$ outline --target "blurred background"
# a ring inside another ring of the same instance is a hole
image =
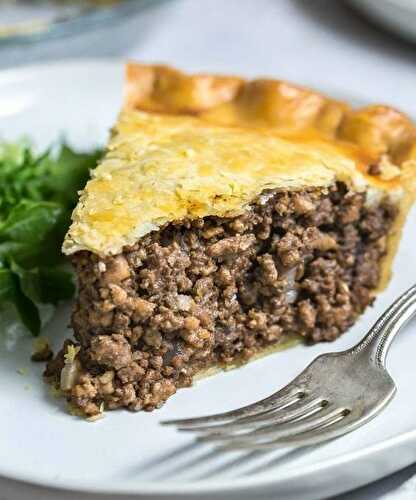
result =
[[[82,57],[129,57],[147,61],[172,62],[185,69],[271,75],[297,80],[313,80],[314,73],[325,72],[329,86],[335,86],[342,80],[343,86],[359,90],[359,80],[364,77],[374,80],[374,85],[391,85],[393,99],[400,103],[400,99],[393,90],[397,84],[415,86],[415,76],[412,70],[416,59],[415,46],[400,39],[399,34],[411,37],[412,33],[403,28],[403,19],[410,20],[416,37],[416,2],[412,0],[291,0],[61,0],[50,1],[34,0],[0,0],[0,67]],[[399,30],[393,35],[375,25],[374,16],[380,17],[380,5],[396,4],[392,18],[398,17]],[[413,4],[413,17],[398,5]],[[358,9],[367,10],[367,17],[363,17]],[[384,78],[387,70],[390,78]]]
[[[416,86],[416,0],[125,0],[36,1],[0,0],[0,70],[21,65],[53,62],[77,58],[111,58],[136,59],[145,62],[170,63],[184,70],[234,73],[249,76],[270,76],[318,87],[339,97],[361,101],[363,81],[374,88],[374,101],[378,101],[376,89],[383,87],[383,95],[390,95],[389,103],[405,109],[416,117],[416,100],[410,105],[402,100],[401,93],[409,94]],[[397,497],[389,496],[416,472],[416,467],[411,467],[399,473],[353,493],[342,496],[338,500],[358,500]],[[416,498],[416,489],[410,496],[400,498]],[[322,88],[322,79],[326,82],[326,88]]]
[[[320,87],[323,73],[328,86],[323,91],[339,94],[348,87],[349,95],[360,99],[361,78],[373,81],[375,87],[381,85],[391,96],[390,103],[408,110],[408,103],[402,102],[398,88],[416,88],[415,64],[416,50],[411,40],[416,40],[416,2],[411,0],[125,0],[0,0],[0,68],[25,64],[42,63],[82,57],[129,58],[152,62],[169,62],[185,70],[227,72],[248,75],[270,75]]]

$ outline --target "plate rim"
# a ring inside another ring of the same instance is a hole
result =
[[[208,494],[250,492],[246,490],[267,490],[280,484],[309,476],[317,473],[324,468],[325,472],[342,467],[347,463],[359,460],[365,462],[378,452],[385,452],[408,441],[407,445],[416,444],[416,429],[392,437],[380,443],[377,443],[366,448],[328,459],[301,468],[300,472],[296,469],[290,470],[284,473],[284,477],[278,479],[263,477],[261,474],[250,479],[250,476],[239,477],[237,486],[235,479],[222,480],[221,484],[216,484],[211,480],[190,481],[183,485],[175,482],[160,484],[155,489],[152,481],[144,481],[140,483],[140,491],[135,487],[130,486],[114,489],[108,487],[102,488],[87,481],[78,481],[79,486],[74,488],[67,481],[60,479],[55,479],[53,484],[45,480],[40,480],[29,474],[23,474],[17,475],[0,473],[0,478],[12,480],[55,490],[85,493],[119,495],[165,495],[169,496],[182,495]],[[391,474],[407,466],[400,463],[397,467],[391,470]],[[375,480],[370,478],[361,484],[367,484]],[[407,464],[413,463],[412,458]]]

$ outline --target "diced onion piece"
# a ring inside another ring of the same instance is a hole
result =
[[[290,304],[294,303],[297,299],[298,295],[298,290],[295,281],[296,271],[296,267],[293,267],[285,272],[284,275],[286,279],[287,283],[285,291],[285,295],[287,303]]]
[[[80,366],[79,361],[75,359],[73,362],[66,363],[64,367],[61,372],[60,381],[60,389],[63,391],[70,391],[77,381],[78,377],[80,373]]]

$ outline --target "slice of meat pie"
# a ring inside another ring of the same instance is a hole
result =
[[[125,106],[115,126],[105,155],[81,195],[63,249],[73,260],[80,288],[71,319],[76,341],[67,341],[58,357],[49,364],[46,374],[58,383],[72,404],[88,416],[98,413],[104,407],[152,410],[161,406],[180,387],[191,385],[193,378],[219,367],[235,366],[296,339],[314,342],[333,340],[350,327],[371,302],[376,292],[386,285],[404,221],[413,199],[416,173],[416,131],[405,115],[385,106],[371,106],[358,110],[291,84],[269,80],[245,81],[239,78],[202,75],[189,76],[167,67],[128,64]]]

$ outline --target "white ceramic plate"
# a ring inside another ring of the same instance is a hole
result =
[[[416,41],[416,0],[349,0],[352,5],[371,19],[388,29],[409,40]]]
[[[404,330],[394,344],[389,361],[391,372],[398,385],[398,393],[392,404],[378,417],[364,428],[323,446],[294,451],[283,450],[262,454],[219,454],[208,446],[193,444],[190,437],[158,425],[159,420],[228,410],[264,397],[289,381],[319,353],[346,348],[356,342],[393,298],[414,282],[415,211],[407,226],[396,262],[394,278],[387,290],[351,331],[334,343],[295,348],[252,363],[243,368],[201,381],[191,390],[182,390],[159,411],[151,413],[110,412],[100,421],[92,423],[67,415],[61,402],[51,398],[41,379],[42,367],[29,362],[31,339],[22,339],[13,351],[2,340],[0,353],[0,477],[51,487],[97,493],[106,492],[114,499],[130,493],[139,499],[151,494],[158,498],[193,496],[211,498],[216,494],[251,498],[266,495],[288,499],[320,499],[372,481],[409,464],[416,459],[416,407],[414,403],[416,332],[415,324]],[[0,137],[15,139],[23,135],[31,136],[40,146],[46,146],[63,134],[74,145],[85,148],[103,144],[121,103],[122,63],[85,61],[18,69],[0,73]],[[69,332],[66,328],[68,312],[63,309],[48,330],[56,347]],[[51,498],[45,489],[37,498]],[[331,92],[322,80],[322,89]],[[18,373],[22,368],[28,371],[23,375]],[[347,88],[342,97],[348,97]]]

